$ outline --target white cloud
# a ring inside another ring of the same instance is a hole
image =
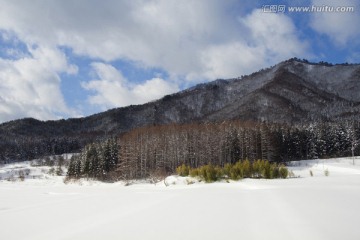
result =
[[[67,107],[60,90],[60,81],[59,72],[66,72],[73,73],[76,67],[72,66],[67,63],[65,55],[59,51],[53,49],[36,47],[38,48],[29,48],[30,56],[16,60],[0,59],[0,122],[25,117],[35,117],[39,119],[55,119],[65,115],[74,115],[75,113]]]
[[[313,29],[318,32],[326,35],[332,39],[335,43],[340,45],[345,46],[349,41],[358,39],[360,35],[360,29],[358,25],[360,21],[360,14],[359,10],[360,6],[358,0],[313,0],[312,3],[315,6],[325,6],[342,7],[347,6],[354,7],[354,12],[317,12],[311,15],[311,20],[310,24]],[[358,44],[360,42],[357,40]]]
[[[240,76],[242,74],[247,74],[259,69],[262,66],[264,66],[264,53],[261,48],[248,46],[246,43],[240,42],[234,42],[232,43],[228,43],[221,45],[216,45],[210,46],[202,52],[201,59],[202,64],[203,62],[203,67],[202,71],[197,73],[202,75],[209,79],[222,78],[228,78]],[[187,76],[190,77],[199,78],[195,73],[195,76]]]
[[[263,67],[270,65],[294,56],[302,57],[306,57],[308,45],[306,41],[302,41],[297,37],[296,29],[290,18],[284,15],[278,14],[268,14],[264,13],[260,10],[255,10],[244,17],[239,19],[240,24],[244,27],[243,31],[247,36],[234,41],[222,44],[210,45],[201,52],[201,57],[202,69],[197,73],[193,73],[194,76],[188,76],[196,78],[198,74],[203,74],[207,79],[222,78],[229,78],[238,76],[242,74],[248,74],[258,70]]]
[[[146,81],[140,84],[133,84],[124,77],[121,72],[116,69],[112,65],[97,62],[91,64],[96,74],[99,79],[92,80],[88,82],[83,82],[82,85],[86,90],[92,91],[95,93],[89,97],[89,101],[91,104],[98,105],[105,109],[113,107],[118,107],[133,104],[138,104],[145,103],[149,101],[157,99],[167,94],[173,93],[179,90],[177,85],[168,82],[160,78],[154,78]]]
[[[143,103],[163,97],[165,95],[177,92],[179,91],[179,89],[177,85],[173,83],[170,83],[160,78],[153,78],[149,80],[148,80],[141,84],[137,85],[135,85],[132,89],[133,94],[135,98],[138,103]]]
[[[249,29],[252,37],[248,39],[248,43],[263,49],[268,61],[279,61],[279,59],[287,58],[292,56],[306,53],[307,46],[306,42],[300,40],[297,34],[297,30],[290,18],[285,15],[279,14],[270,14],[264,13],[260,10],[256,10],[241,20]]]

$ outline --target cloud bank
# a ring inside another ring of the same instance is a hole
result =
[[[76,115],[75,111],[68,107],[66,105],[60,90],[60,80],[59,73],[64,72],[71,74],[75,74],[77,70],[76,66],[70,65],[67,63],[65,55],[61,52],[57,50],[46,48],[37,47],[35,48],[29,48],[30,55],[16,60],[12,60],[0,59],[0,120],[5,121],[25,117],[34,117],[40,119],[57,119],[66,115]]]
[[[118,106],[125,106],[133,104],[141,104],[161,97],[167,94],[173,93],[179,90],[177,86],[166,81],[160,78],[155,78],[148,80],[141,84],[132,85],[122,74],[119,70],[108,64],[100,63],[92,63],[92,67],[96,73],[98,79],[92,80],[88,82],[83,82],[82,85],[85,89],[94,92],[89,98],[89,102],[92,104],[101,106],[104,110],[110,108]]]

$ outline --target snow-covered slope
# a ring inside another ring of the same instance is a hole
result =
[[[41,184],[45,183],[47,184],[62,181],[66,173],[67,169],[67,164],[70,160],[73,154],[65,154],[59,155],[50,156],[45,159],[36,159],[29,161],[14,163],[10,164],[0,165],[0,181],[17,182],[21,181],[22,182],[32,180],[36,180]],[[63,162],[60,167],[57,162],[59,158],[57,157],[62,157]]]
[[[343,159],[319,160],[297,162],[290,168],[298,178],[280,180],[264,180],[246,179],[238,182],[205,184],[201,183],[187,184],[186,178],[172,176],[167,179],[168,187],[161,182],[156,185],[140,183],[125,187],[123,182],[113,184],[97,183],[82,185],[77,183],[65,185],[61,180],[49,182],[45,179],[29,179],[22,182],[0,181],[0,237],[7,240],[20,239],[35,240],[50,239],[54,240],[77,239],[157,239],[302,239],[327,240],[336,239],[360,240],[360,230],[358,216],[360,209],[360,158],[356,158],[354,166],[350,157]],[[329,170],[329,175],[325,176],[325,169]],[[313,178],[309,175],[313,170]]]
[[[359,102],[360,100],[360,95],[358,94],[360,90],[359,77],[360,79],[360,70],[359,65],[340,65],[330,66],[318,64],[311,64],[300,62],[295,61],[291,64],[287,64],[285,68],[296,75],[300,76],[307,81],[313,83],[320,89],[339,96],[350,101]]]

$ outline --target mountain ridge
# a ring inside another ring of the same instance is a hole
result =
[[[195,122],[212,122],[228,120],[235,120],[292,124],[298,124],[316,121],[360,120],[360,64],[339,64],[333,65],[325,62],[313,63],[293,58],[246,76],[230,79],[220,79],[207,83],[203,83],[148,103],[112,109],[86,117],[46,121],[41,121],[31,118],[20,119],[0,124],[0,140],[4,143],[0,144],[0,160],[6,150],[6,145],[17,145],[20,140],[26,142],[30,139],[43,139],[39,142],[62,138],[77,141],[79,147],[96,139],[117,135],[139,127],[174,123],[181,124]]]

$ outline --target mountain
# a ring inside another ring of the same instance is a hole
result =
[[[86,143],[91,142],[97,139],[124,133],[134,128],[151,125],[232,120],[237,119],[247,121],[264,121],[278,123],[294,124],[307,123],[315,121],[329,121],[360,120],[360,64],[342,64],[334,65],[327,63],[312,63],[294,58],[244,77],[225,80],[218,80],[208,83],[204,83],[180,92],[166,96],[161,99],[141,105],[118,108],[83,118],[54,121],[40,121],[33,119],[22,119],[0,124],[0,161],[6,162],[16,159],[23,159],[36,157],[47,154],[57,154],[76,151]]]

